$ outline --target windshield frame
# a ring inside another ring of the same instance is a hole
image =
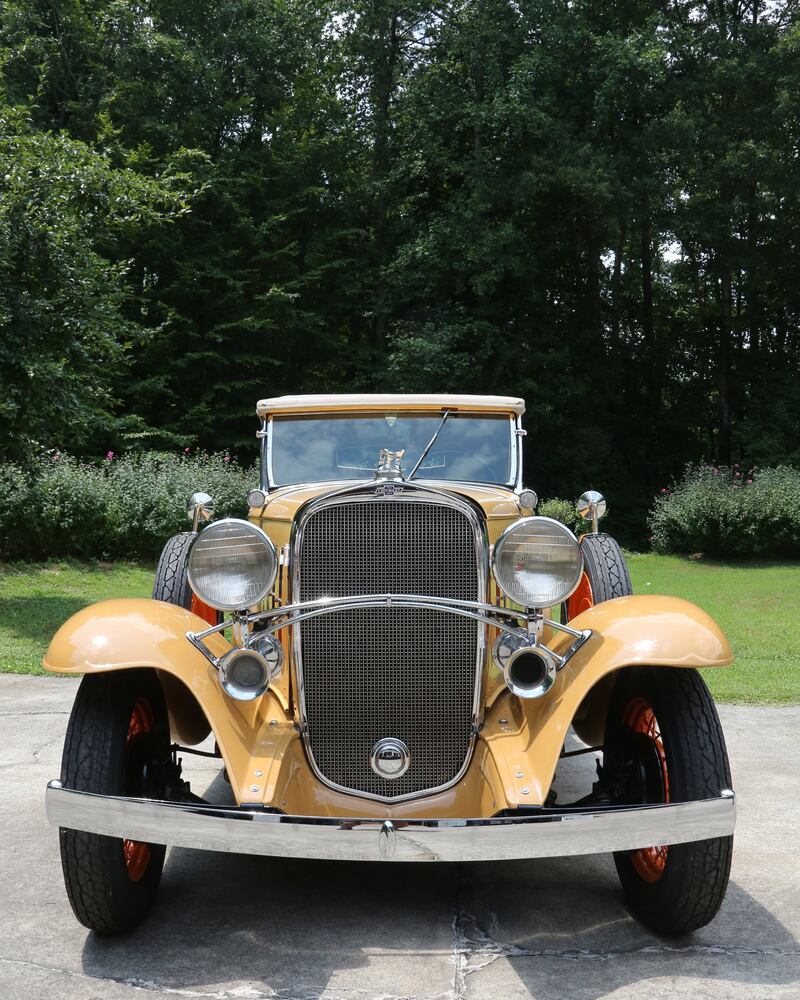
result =
[[[418,473],[413,481],[431,483],[438,488],[445,488],[450,484],[504,487],[518,491],[522,488],[522,438],[526,434],[521,425],[521,416],[509,413],[507,417],[510,438],[509,447],[510,461],[509,476],[505,483],[476,480],[427,480]],[[272,466],[273,425],[274,414],[267,414],[257,435],[260,440],[260,488],[267,493],[284,488],[298,489],[307,486],[331,482],[340,485],[351,480],[311,480],[302,483],[286,484],[275,484]],[[456,410],[446,407],[436,409],[409,412],[441,417],[448,411],[454,415],[476,417],[487,417],[486,411]],[[314,417],[351,415],[355,417],[379,416],[386,412],[385,408],[373,410],[344,411],[338,410],[315,412]],[[353,481],[370,482],[366,477],[354,477]],[[304,416],[298,413],[291,416]]]

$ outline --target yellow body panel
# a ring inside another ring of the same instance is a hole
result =
[[[250,509],[249,518],[262,527],[270,536],[277,546],[288,544],[291,526],[301,506],[307,502],[332,491],[360,485],[369,485],[367,480],[352,480],[319,484],[282,487],[269,494],[265,506]],[[514,492],[506,487],[471,484],[454,484],[438,481],[415,480],[417,484],[451,492],[458,496],[466,496],[480,505],[486,518],[490,545],[494,542],[501,532],[524,513]]]
[[[206,734],[203,715],[217,740],[237,801],[277,807],[291,814],[409,818],[484,817],[502,809],[544,803],[570,723],[596,690],[595,686],[614,671],[635,664],[687,667],[723,666],[733,660],[729,645],[715,622],[694,604],[672,597],[642,596],[617,599],[591,608],[574,621],[575,628],[592,628],[594,635],[570,660],[547,695],[537,700],[519,700],[504,689],[498,696],[499,674],[492,662],[487,665],[486,714],[469,768],[459,784],[441,793],[398,804],[384,804],[330,789],[312,774],[286,692],[289,670],[284,668],[281,687],[252,702],[238,702],[224,695],[212,664],[185,638],[186,631],[201,631],[207,624],[189,612],[172,605],[144,599],[106,601],[80,611],[58,630],[45,656],[43,665],[52,672],[75,674],[151,666],[162,676],[176,738],[195,743]],[[220,634],[206,640],[214,655],[221,656],[230,646]],[[550,646],[562,650],[570,640],[562,634]],[[602,699],[590,714],[601,722]]]

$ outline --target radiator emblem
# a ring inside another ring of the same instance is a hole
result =
[[[387,780],[393,780],[402,776],[407,772],[411,761],[409,748],[402,740],[391,737],[386,737],[377,741],[372,748],[370,756],[370,763],[373,771],[381,777]]]

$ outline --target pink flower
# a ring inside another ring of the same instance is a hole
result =
[[[667,494],[668,492],[669,491],[665,488],[661,488],[660,492],[662,493],[660,494]]]
[[[736,478],[740,478],[741,477],[741,473],[740,472],[736,472],[735,475]]]
[[[190,452],[190,448],[188,447],[186,447],[183,452],[184,455],[188,455]]]
[[[114,456],[114,452],[109,450],[106,454],[106,460],[110,461],[113,460]]]
[[[225,463],[229,463],[231,460],[230,455],[226,454],[225,453],[223,460]]]
[[[746,482],[746,484],[752,484],[753,480],[751,479],[747,479]]]

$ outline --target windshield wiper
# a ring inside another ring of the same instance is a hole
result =
[[[445,411],[440,423],[409,474],[405,479],[411,480],[432,448],[452,411]]]

